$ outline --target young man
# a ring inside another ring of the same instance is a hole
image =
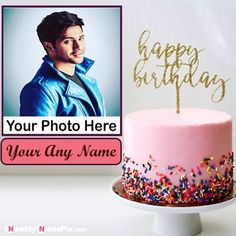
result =
[[[86,49],[85,37],[83,31],[83,20],[74,14],[64,11],[62,12],[55,12],[45,17],[37,28],[37,32],[39,39],[47,53],[43,59],[44,61],[32,81],[25,85],[20,96],[20,104],[21,102],[20,113],[21,116],[105,116],[105,110],[104,101],[99,89],[95,80],[86,76],[86,73],[94,63],[94,61],[83,56]]]

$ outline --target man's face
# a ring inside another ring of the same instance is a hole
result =
[[[72,26],[66,29],[59,39],[56,40],[54,49],[53,58],[53,59],[63,63],[67,63],[76,64],[82,63],[84,56],[85,51],[86,49],[86,45],[84,37],[84,33],[79,25],[77,26]]]

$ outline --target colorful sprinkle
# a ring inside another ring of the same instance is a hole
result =
[[[170,171],[168,176],[163,173],[155,172],[157,177],[156,179],[152,180],[144,176],[138,170],[127,167],[128,163],[133,163],[129,158],[125,158],[123,166],[122,185],[125,192],[129,195],[131,199],[142,201],[152,204],[167,205],[177,205],[181,206],[188,205],[195,205],[210,204],[219,201],[231,192],[233,184],[233,168],[232,164],[233,160],[233,153],[228,156],[223,155],[217,163],[213,163],[214,157],[205,157],[195,169],[191,168],[189,171],[191,178],[187,177],[185,169],[177,165],[170,165],[166,167]],[[147,163],[142,165],[145,174],[153,168],[150,155]],[[179,182],[177,185],[173,185],[168,177],[176,174],[179,173]],[[202,174],[208,173],[210,175],[208,179],[201,178],[201,176],[206,176]],[[223,168],[223,173],[218,171],[217,165]]]
[[[192,170],[191,168],[191,176],[196,177],[196,175],[193,168]]]
[[[152,168],[152,164],[149,160],[147,163],[148,167],[149,172]]]

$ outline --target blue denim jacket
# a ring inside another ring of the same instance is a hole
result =
[[[81,64],[76,65],[75,71],[81,80],[86,92],[79,85],[65,77],[58,69],[53,66],[53,61],[46,55],[43,59],[44,61],[40,68],[32,80],[27,84],[23,88],[20,95],[20,104],[21,102],[20,113],[21,116],[105,116],[106,114],[103,98],[97,85],[96,80],[85,75],[86,73],[94,63],[92,59],[85,58]]]

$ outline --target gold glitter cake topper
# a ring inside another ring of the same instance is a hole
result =
[[[143,85],[153,84],[154,88],[159,89],[161,86],[174,85],[176,92],[176,112],[180,113],[180,93],[182,85],[186,84],[194,88],[201,84],[206,88],[212,86],[216,89],[212,92],[211,100],[215,103],[222,101],[225,95],[225,84],[229,79],[225,80],[221,78],[216,74],[214,76],[210,76],[209,72],[205,71],[199,75],[198,79],[195,78],[199,63],[199,54],[205,49],[198,49],[190,45],[188,46],[179,43],[176,45],[172,45],[168,43],[163,47],[160,42],[156,42],[149,47],[149,40],[151,33],[149,30],[144,30],[141,34],[138,41],[138,51],[140,58],[135,65],[133,78],[137,87],[141,87]],[[154,63],[158,60],[158,64],[154,64],[155,71],[148,72],[153,61],[151,59],[155,59]],[[181,77],[179,74],[185,74]]]

